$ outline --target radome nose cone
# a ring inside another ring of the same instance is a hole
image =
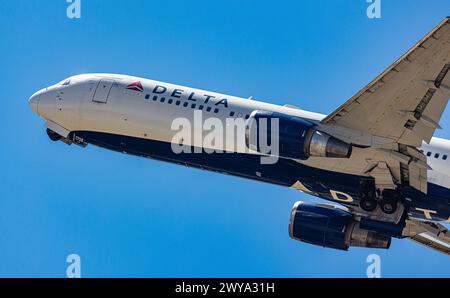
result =
[[[34,113],[38,114],[38,106],[40,97],[44,90],[45,89],[42,89],[32,95],[29,100],[29,104],[31,108]]]

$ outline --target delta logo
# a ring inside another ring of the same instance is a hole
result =
[[[143,92],[144,89],[140,81],[136,82],[135,82],[127,86],[126,89],[140,92]]]

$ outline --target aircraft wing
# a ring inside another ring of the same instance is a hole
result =
[[[393,142],[415,147],[421,146],[422,141],[429,142],[436,128],[440,128],[439,121],[450,96],[450,75],[447,75],[450,69],[450,16],[444,20],[405,54],[353,97],[320,122],[326,125],[336,125],[356,130],[376,136],[392,139]]]
[[[443,253],[450,255],[450,233],[447,228],[440,224],[429,222],[419,222],[409,221],[405,231],[408,238],[416,242]]]

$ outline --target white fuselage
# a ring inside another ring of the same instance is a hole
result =
[[[428,181],[449,188],[450,186],[450,141],[445,139],[437,138],[433,138],[429,144],[424,143],[421,148],[420,148],[427,157],[427,163],[432,168],[428,172]]]
[[[73,131],[97,131],[167,142],[171,142],[175,132],[172,126],[173,119],[182,117],[194,123],[194,112],[201,108],[203,120],[212,117],[220,119],[226,124],[226,119],[241,118],[245,120],[254,110],[266,110],[304,118],[314,123],[319,123],[326,115],[306,111],[290,106],[281,106],[248,99],[231,96],[208,91],[124,75],[100,74],[74,76],[58,84],[41,90],[34,95],[30,101],[33,108],[52,128],[60,129],[61,133]],[[450,187],[450,172],[448,168],[450,161],[450,141],[434,137],[428,145],[424,143],[421,149],[427,156],[427,161],[431,168],[428,177],[429,181],[443,186]],[[125,87],[135,82],[140,82],[144,90],[132,90]],[[199,133],[203,134],[200,139],[206,136],[208,130],[193,130],[194,134]],[[102,93],[99,85],[103,82],[110,83]],[[223,142],[235,142],[235,140],[229,140],[224,132]],[[218,140],[217,146],[221,148],[227,146]],[[195,134],[191,141],[195,142]],[[335,163],[342,164],[342,160]],[[186,144],[191,143],[186,139]],[[157,93],[151,92],[156,89]]]
[[[47,128],[66,139],[73,132],[86,132],[103,135],[101,139],[94,135],[91,143],[121,152],[132,150],[132,154],[165,160],[273,183],[286,186],[324,198],[345,204],[351,204],[355,202],[358,190],[358,182],[351,177],[368,177],[365,172],[370,161],[388,157],[371,142],[383,142],[383,139],[350,131],[345,128],[333,128],[322,126],[320,122],[326,115],[306,111],[290,106],[281,106],[192,88],[124,75],[100,74],[89,74],[72,77],[60,83],[39,91],[30,98],[30,104],[33,110],[45,120]],[[241,144],[236,140],[243,137],[238,134],[225,133],[231,124],[228,120],[247,120],[255,110],[268,111],[304,119],[318,127],[327,134],[332,134],[348,144],[355,144],[354,139],[359,146],[354,146],[350,158],[327,158],[310,156],[306,159],[298,159],[284,160],[271,168],[256,163],[254,158],[261,154],[244,146],[228,147],[228,144]],[[427,157],[427,162],[430,167],[427,176],[428,182],[448,190],[450,189],[450,172],[447,165],[450,161],[450,141],[434,137],[429,144],[423,144],[421,148]],[[211,151],[225,149],[238,153],[233,160],[228,154],[212,157],[174,156],[170,147],[162,147],[157,144],[172,144],[179,129],[174,123],[174,119],[183,119],[192,124],[192,135],[188,138],[182,138],[182,144]],[[447,220],[450,215],[447,204],[443,203],[447,196],[433,186],[433,190],[439,198],[431,205],[418,193],[413,202],[415,213],[407,213],[411,216],[420,219]],[[220,137],[209,143],[203,142],[218,125],[222,125],[223,132]],[[349,191],[355,191],[354,195],[348,195]],[[139,142],[143,149],[136,148]],[[432,212],[433,218],[427,213]]]

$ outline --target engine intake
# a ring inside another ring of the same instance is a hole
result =
[[[352,150],[351,145],[316,129],[314,123],[298,117],[275,112],[256,110],[251,115],[246,124],[246,130],[245,135],[247,147],[257,152],[264,153],[261,149],[261,139],[266,140],[272,144],[273,140],[271,139],[272,135],[278,136],[279,148],[279,157],[305,160],[311,157],[344,158],[350,158]],[[273,126],[272,119],[278,120],[278,126]],[[265,136],[260,135],[265,132]]]
[[[297,202],[293,207],[291,214],[289,228],[289,234],[291,238],[297,240],[315,245],[342,250],[347,250],[350,246],[358,247],[381,248],[385,249],[389,248],[391,241],[391,237],[372,231],[362,229],[359,222],[354,219],[352,215],[348,212],[335,206],[322,204],[319,205],[309,204],[302,202]]]

